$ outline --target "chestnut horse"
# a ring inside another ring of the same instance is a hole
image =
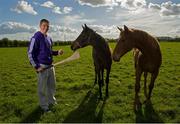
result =
[[[107,71],[106,76],[106,96],[107,98],[109,94],[108,92],[109,76],[111,68],[112,60],[110,49],[108,44],[102,36],[101,36],[91,29],[85,24],[84,28],[82,25],[83,30],[76,40],[72,43],[71,48],[71,49],[75,51],[77,49],[84,47],[88,45],[91,45],[93,48],[92,53],[94,62],[95,70],[95,83],[93,84],[96,84],[98,77],[98,81],[99,89],[100,99],[102,99],[102,92],[101,90],[103,85],[104,77],[103,78],[104,69],[108,70]]]
[[[120,29],[120,34],[119,39],[115,48],[113,52],[113,60],[116,61],[120,61],[120,58],[135,47],[134,52],[135,67],[136,75],[135,92],[135,96],[134,109],[137,110],[141,105],[141,101],[140,103],[138,92],[139,94],[140,88],[140,82],[142,73],[144,73],[144,92],[146,99],[146,101],[150,100],[152,91],[154,86],[155,79],[157,78],[162,61],[162,57],[160,47],[158,41],[152,36],[146,32],[140,30],[134,29],[130,29],[126,26],[124,26],[124,31],[123,29],[118,27],[119,31]],[[146,84],[146,80],[148,72],[151,73],[151,80],[149,86],[149,92],[147,95]]]

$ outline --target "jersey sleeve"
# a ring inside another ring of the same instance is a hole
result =
[[[38,50],[39,50],[37,42],[38,42],[36,38],[31,38],[30,43],[28,49],[28,57],[30,62],[33,67],[37,69],[38,67],[39,69],[40,65],[37,58]]]

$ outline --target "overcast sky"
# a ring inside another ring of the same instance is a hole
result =
[[[38,29],[39,19],[45,18],[49,20],[51,25],[49,33],[53,40],[74,40],[78,35],[82,29],[81,25],[86,23],[100,34],[107,38],[118,38],[119,33],[116,26],[121,26],[126,25],[131,28],[136,28],[147,31],[153,35],[158,36],[180,36],[180,0],[121,0],[48,0],[0,0],[0,38],[7,37],[11,39],[29,40],[30,38]]]

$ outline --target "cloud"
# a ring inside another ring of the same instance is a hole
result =
[[[116,6],[119,4],[115,1],[117,0],[78,0],[78,3],[81,5],[85,5],[93,7],[107,6]]]
[[[146,0],[78,0],[79,4],[81,5],[85,5],[93,7],[107,6],[108,8],[107,7],[107,12],[112,11],[113,9],[113,7],[118,6],[119,6],[126,9],[131,10],[142,8],[146,6]]]
[[[82,17],[84,16],[78,15],[70,15],[68,16],[64,16],[62,20],[64,24],[68,24],[67,25],[71,24],[82,23],[82,24],[85,23],[91,23],[97,21],[94,19],[90,19]]]
[[[75,29],[67,27],[56,25],[50,25],[50,31],[48,32],[53,33],[58,32],[65,33],[63,32],[72,33],[77,33],[79,32]]]
[[[13,40],[15,39],[20,40],[29,40],[33,35],[37,30],[38,32],[38,26],[33,26],[18,22],[4,22],[0,24],[0,39],[6,37],[7,37]],[[49,35],[55,40],[74,40],[78,34],[78,30],[73,28],[57,25],[50,25]]]
[[[52,11],[53,12],[57,14],[62,14],[61,9],[61,8],[57,6],[53,8]]]
[[[168,33],[168,35],[176,37],[177,36],[179,36],[180,32],[180,27],[178,27],[171,29]]]
[[[146,0],[118,0],[118,2],[122,3],[119,5],[123,8],[125,8],[129,10],[136,10],[137,9],[146,7]]]
[[[40,5],[47,8],[51,8],[55,7],[54,3],[51,1],[47,1],[42,4]]]
[[[24,13],[22,12],[34,15],[37,15],[38,14],[31,5],[31,3],[30,5],[27,1],[21,0],[22,1],[18,1],[18,3],[16,7],[16,8],[10,10],[17,12],[18,13]]]
[[[51,24],[49,33],[50,35],[53,39],[54,40],[69,41],[69,40],[72,41],[78,36],[78,30],[76,29],[64,26],[56,25],[52,25]]]
[[[96,32],[101,33],[109,33],[114,32],[114,29],[116,29],[116,26],[112,26],[102,25],[90,25],[90,27],[92,27]]]
[[[42,4],[41,5],[42,7],[51,8],[53,13],[60,14],[67,14],[71,12],[72,11],[72,7],[66,7],[62,8],[62,9],[61,11],[61,7],[60,7],[56,5],[51,1],[47,1]]]
[[[149,3],[148,8],[154,10],[160,10],[161,8],[162,7],[158,4]]]
[[[169,2],[162,3],[161,6],[160,14],[164,16],[178,15],[180,15],[180,4],[176,4],[171,2],[172,1],[167,1]]]
[[[66,14],[71,12],[72,11],[72,7],[64,7],[63,12]]]
[[[166,2],[165,2],[159,5],[160,4],[156,4],[150,3],[148,7],[149,9],[159,11],[160,15],[163,16],[176,16],[180,15],[180,4],[173,3],[170,1]]]
[[[111,26],[105,25],[89,25],[89,27],[93,29],[95,31],[101,35],[106,38],[114,38],[118,37],[119,33],[119,32],[116,26],[114,25],[109,25]]]
[[[180,29],[179,20],[176,18],[163,17],[163,18],[160,17],[159,12],[153,12],[149,9],[146,10],[146,11],[136,14],[126,12],[120,13],[117,11],[118,12],[114,15],[118,14],[117,16],[117,20],[115,20],[116,22],[121,25],[120,28],[122,25],[126,25],[131,28],[134,28],[146,31],[151,34],[155,36],[173,36],[178,35],[179,37],[178,30],[174,30],[176,29]],[[120,23],[119,22],[120,19],[124,18],[123,19],[125,20],[121,20]]]
[[[161,16],[175,16],[180,15],[180,3],[177,4],[172,2],[173,1],[164,2],[161,4],[155,4],[151,3],[147,4],[146,0],[78,0],[78,3],[81,5],[85,5],[93,7],[97,7],[106,6],[107,8],[106,12],[111,12],[115,6],[120,6],[122,8],[129,10],[131,12],[136,13],[140,13],[147,10],[148,9],[158,11]]]
[[[38,29],[33,26],[30,26],[26,24],[17,22],[4,22],[6,23],[1,23],[0,26],[0,35],[3,34],[12,34],[25,32],[32,33],[36,31]]]

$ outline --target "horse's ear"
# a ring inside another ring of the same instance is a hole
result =
[[[125,32],[129,32],[129,30],[127,26],[125,24],[124,27]]]
[[[82,28],[84,29],[85,28],[82,24]]]
[[[117,27],[122,33],[123,29],[117,26]]]
[[[88,25],[84,24],[85,28],[87,28],[87,26]]]

